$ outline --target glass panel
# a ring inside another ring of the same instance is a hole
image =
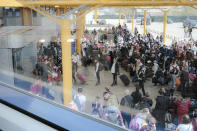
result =
[[[20,11],[16,11],[16,17],[19,17],[20,15]]]
[[[8,17],[11,17],[13,12],[9,11],[8,12]]]
[[[85,17],[81,16],[79,20],[73,25],[66,25],[65,29],[61,31],[61,27],[45,17],[41,17],[41,24],[35,27],[23,26],[0,28],[0,37],[7,37],[7,42],[5,38],[1,45],[0,57],[1,61],[0,66],[0,81],[27,91],[33,95],[37,95],[59,104],[63,105],[92,117],[105,124],[109,122],[111,126],[113,125],[136,130],[143,127],[160,130],[165,130],[166,124],[171,126],[169,130],[174,130],[178,125],[182,114],[176,113],[176,105],[180,105],[187,102],[190,107],[185,113],[192,114],[191,118],[195,117],[192,112],[195,111],[196,104],[195,99],[191,100],[192,106],[188,98],[196,98],[196,80],[197,59],[196,55],[197,49],[196,43],[197,37],[197,21],[196,10],[189,7],[178,7],[170,10],[165,18],[162,11],[157,8],[146,8],[144,7],[134,8],[135,14],[134,18],[131,11],[127,11],[127,19],[125,20],[124,8],[122,7],[119,21],[119,7],[104,7],[98,10],[98,23],[94,19],[94,12],[89,13]],[[70,37],[63,41],[61,36],[63,31],[68,34],[70,33]],[[74,19],[77,8],[76,10],[69,14],[69,19]],[[179,98],[186,98],[176,102],[174,97]],[[85,6],[81,6],[80,10],[84,10],[89,7]],[[132,29],[132,16],[134,19],[134,26]],[[72,85],[68,81],[72,76]],[[64,76],[65,84],[63,81],[63,72],[66,72]],[[148,10],[145,18],[144,10]],[[172,116],[167,120],[166,115]],[[163,31],[166,26],[166,35]],[[65,69],[63,70],[63,61]],[[166,23],[162,22],[166,19]],[[61,49],[65,46],[65,50]],[[65,61],[61,60],[65,57]],[[55,18],[61,18],[61,16]]]

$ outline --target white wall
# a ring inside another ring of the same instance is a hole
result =
[[[36,120],[17,111],[2,104],[0,104],[0,129],[2,129],[4,131],[54,131],[56,130]]]

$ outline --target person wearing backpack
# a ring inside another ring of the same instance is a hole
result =
[[[172,82],[173,88],[176,88],[176,79],[178,75],[179,71],[179,67],[176,63],[175,61],[171,64],[170,68],[170,72],[172,75]]]
[[[97,96],[95,101],[96,102],[92,103],[92,115],[98,118],[102,118],[103,116],[103,106],[104,105],[100,104],[100,97]]]
[[[104,99],[106,103],[104,107],[103,118],[104,119],[115,124],[119,125],[124,127],[124,124],[122,116],[120,111],[119,108],[118,100],[116,96],[107,88],[106,87],[106,92],[104,92],[103,97],[104,95]]]

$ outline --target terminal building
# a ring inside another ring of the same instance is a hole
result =
[[[10,131],[14,130],[19,131],[33,130],[40,131],[64,130],[77,131],[102,131],[117,131],[121,130],[126,131],[171,131],[175,130],[182,131],[197,131],[197,105],[196,101],[197,97],[197,0],[138,0],[140,1],[132,0],[127,1],[121,0],[77,0],[73,1],[67,0],[9,0],[7,1],[0,1],[0,109],[0,131]]]

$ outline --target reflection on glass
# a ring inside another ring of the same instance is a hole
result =
[[[134,32],[131,32],[131,25],[121,25],[117,26],[118,20],[112,20],[112,18],[118,18],[116,14],[109,19],[104,19],[94,23],[91,20],[91,25],[86,25],[86,29],[80,35],[80,39],[71,42],[72,49],[71,54],[73,87],[72,93],[73,99],[67,106],[76,111],[88,114],[98,120],[111,123],[121,127],[128,128],[132,130],[142,130],[154,131],[159,129],[164,130],[174,130],[181,121],[182,115],[176,113],[175,105],[179,106],[183,103],[189,102],[186,114],[191,114],[195,108],[196,100],[192,100],[193,105],[191,105],[189,100],[185,99],[177,100],[173,97],[180,97],[182,93],[184,98],[188,97],[187,93],[192,93],[188,96],[195,99],[196,91],[196,66],[196,55],[197,49],[196,42],[196,16],[189,17],[172,15],[168,17],[167,23],[168,27],[166,37],[166,45],[163,44],[164,37],[163,35],[163,17],[160,12],[152,13],[147,14],[147,28],[146,35],[144,35],[144,25],[143,11],[136,14],[135,20],[136,24]],[[27,91],[35,95],[42,97],[59,104],[64,104],[63,96],[62,65],[62,53],[60,37],[60,29],[55,25],[43,18],[50,25],[45,25],[35,28],[29,33],[20,34],[27,40],[36,37],[33,41],[25,43],[20,47],[1,48],[0,55],[1,61],[0,65],[1,69],[0,76],[0,81]],[[72,40],[77,36],[78,29],[71,30]],[[81,50],[77,52],[77,47],[76,42],[81,41]],[[197,117],[192,114],[191,118]],[[174,92],[177,87],[179,91]],[[179,90],[179,86],[184,90]]]

